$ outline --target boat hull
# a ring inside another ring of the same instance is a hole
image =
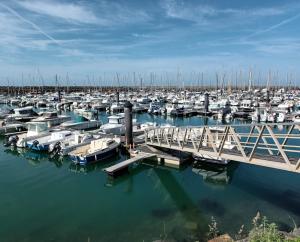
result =
[[[49,149],[49,144],[41,144],[27,143],[27,147],[32,150],[39,151],[48,151]]]
[[[111,149],[102,151],[84,156],[70,155],[69,155],[73,163],[81,165],[87,165],[93,163],[98,162],[102,160],[113,156],[117,154],[118,150],[118,147],[116,147]]]

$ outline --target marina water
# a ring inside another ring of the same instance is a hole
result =
[[[1,241],[145,241],[164,239],[179,241],[200,241],[205,237],[212,216],[217,220],[219,230],[235,235],[243,223],[247,229],[251,224],[252,219],[258,211],[279,225],[279,229],[290,230],[294,227],[293,222],[300,224],[300,181],[297,173],[290,173],[278,170],[231,162],[228,167],[205,166],[194,170],[191,165],[179,169],[169,168],[151,163],[138,165],[128,174],[114,180],[110,179],[101,169],[127,158],[124,153],[106,161],[84,168],[73,165],[67,157],[62,160],[51,158],[46,154],[37,153],[20,150],[14,150],[0,146],[1,157],[0,162],[0,208],[0,235]],[[135,114],[138,122],[147,122],[168,123],[175,126],[212,124],[217,122],[211,119],[205,120],[201,117],[181,118],[167,118],[160,116],[151,116],[147,114]],[[101,120],[106,121],[106,114],[101,113]]]

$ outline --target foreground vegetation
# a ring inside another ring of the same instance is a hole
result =
[[[288,233],[289,232],[278,231],[278,227],[275,223],[269,222],[265,216],[261,217],[259,211],[252,221],[252,226],[251,230],[247,233],[244,229],[244,225],[242,225],[240,229],[234,237],[234,239],[222,237],[217,238],[220,234],[218,229],[216,220],[212,216],[211,223],[209,226],[208,238],[216,238],[210,241],[225,241],[256,242],[300,242],[300,233],[294,222],[294,230]]]

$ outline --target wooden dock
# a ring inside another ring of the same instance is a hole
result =
[[[113,176],[119,172],[123,170],[128,168],[131,164],[142,161],[142,160],[156,157],[156,155],[154,154],[149,154],[141,153],[134,157],[127,160],[121,162],[110,167],[104,169],[105,172],[112,176]]]

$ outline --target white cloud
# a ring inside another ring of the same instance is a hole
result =
[[[97,23],[98,21],[97,17],[96,17],[92,11],[83,6],[72,4],[74,3],[65,3],[49,1],[40,1],[34,0],[30,1],[26,0],[28,1],[19,1],[18,4],[24,8],[30,11],[34,12],[38,14],[45,15],[52,17],[60,18],[68,21],[80,23]]]
[[[104,26],[108,26],[128,24],[135,24],[146,21],[150,19],[149,15],[143,10],[139,9],[131,9],[123,5],[116,3],[112,1],[101,1],[93,3],[88,3],[88,1],[86,5],[81,4],[69,3],[63,3],[56,0],[48,0],[44,1],[34,0],[27,0],[23,1],[16,1],[20,6],[27,10],[35,13],[39,15],[45,15],[50,17],[55,18],[61,19],[72,23],[85,24],[95,24]]]
[[[191,21],[204,24],[208,22],[212,19],[216,17],[225,17],[223,16],[232,17],[242,17],[246,19],[250,17],[259,17],[259,16],[263,17],[279,15],[284,14],[286,10],[285,8],[266,8],[244,9],[226,8],[224,9],[218,8],[208,5],[191,5],[186,2],[177,0],[162,0],[162,6],[165,11],[166,17],[174,18]]]

